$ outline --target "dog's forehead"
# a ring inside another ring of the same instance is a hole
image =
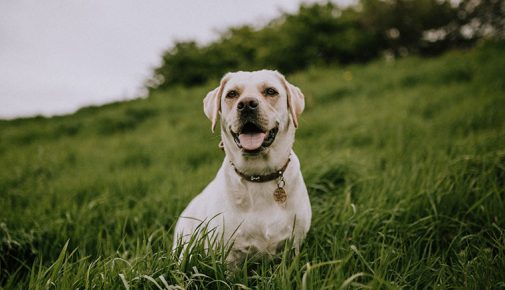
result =
[[[263,70],[262,71],[246,72],[239,72],[231,73],[228,81],[226,85],[228,88],[249,86],[256,87],[261,88],[259,87],[270,86],[282,87],[282,83],[279,77],[278,73],[273,71]]]

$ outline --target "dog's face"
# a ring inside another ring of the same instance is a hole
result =
[[[213,131],[220,114],[221,126],[221,136],[226,153],[235,164],[246,172],[255,170],[266,171],[277,165],[276,159],[286,161],[294,140],[294,131],[298,124],[297,119],[304,107],[304,97],[298,88],[288,83],[282,75],[275,71],[261,70],[263,71],[229,73],[223,77],[219,87],[208,93],[204,101],[204,111],[211,121]]]

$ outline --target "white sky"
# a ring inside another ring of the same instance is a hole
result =
[[[143,0],[0,0],[0,118],[4,119],[41,114],[46,116],[70,113],[83,106],[110,102],[138,96],[145,79],[149,77],[152,69],[159,64],[161,53],[177,40],[195,40],[205,42],[215,39],[220,31],[239,24],[262,24],[279,15],[282,11],[295,12],[301,2],[317,2],[313,0]],[[349,3],[353,0],[342,0],[338,3]]]

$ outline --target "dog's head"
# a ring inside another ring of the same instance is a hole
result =
[[[211,121],[213,132],[220,115],[221,127],[221,136],[226,154],[236,166],[246,173],[255,173],[266,172],[279,167],[279,162],[285,162],[290,153],[294,138],[295,129],[298,125],[298,117],[304,109],[304,96],[298,88],[287,82],[284,76],[276,71],[262,70],[261,71],[228,73],[222,79],[219,86],[207,94],[204,100],[204,112]]]

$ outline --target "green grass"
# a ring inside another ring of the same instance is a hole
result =
[[[210,123],[202,113],[202,97],[217,83],[188,89],[177,88],[155,93],[147,99],[82,110],[73,115],[48,119],[37,118],[0,122],[0,289],[81,289],[168,288],[172,285],[195,289],[257,288],[262,289],[414,288],[467,289],[504,288],[505,281],[505,45],[488,43],[469,51],[455,51],[434,59],[410,57],[394,62],[379,61],[363,66],[314,69],[288,77],[305,92],[307,107],[301,118],[295,146],[309,190],[313,211],[312,227],[298,256],[287,249],[274,260],[251,260],[235,271],[229,271],[223,262],[226,248],[204,254],[199,246],[180,265],[171,253],[173,227],[178,215],[192,198],[213,178],[224,156],[218,149],[219,135],[210,133]]]

